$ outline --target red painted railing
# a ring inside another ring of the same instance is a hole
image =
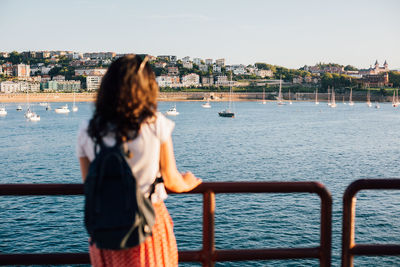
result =
[[[342,236],[342,267],[353,267],[353,260],[355,255],[372,256],[395,255],[400,255],[400,245],[386,244],[387,245],[377,244],[355,244],[355,221],[356,195],[359,190],[381,190],[400,189],[400,179],[362,179],[355,181],[348,186],[343,197],[343,213]]]
[[[215,182],[211,183],[204,183],[188,194],[203,194],[203,245],[202,250],[196,251],[179,251],[179,260],[182,262],[200,262],[205,266],[213,266],[215,262],[224,261],[229,261],[295,259],[314,258],[320,260],[320,266],[330,266],[331,262],[331,232],[332,202],[331,195],[322,184],[315,182]],[[320,230],[320,243],[319,247],[301,248],[250,249],[234,250],[216,250],[214,243],[214,228],[215,194],[222,193],[309,193],[316,194],[320,197],[321,201],[320,219],[321,223]],[[0,265],[30,265],[37,264],[48,265],[77,264],[85,264],[89,263],[89,257],[87,253],[52,253],[50,254],[0,254]],[[57,195],[83,195],[83,188],[82,184],[4,184],[0,186],[0,196]]]

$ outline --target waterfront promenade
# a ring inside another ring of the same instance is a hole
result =
[[[229,92],[160,92],[159,97],[159,101],[202,101],[209,99],[212,101],[229,101]],[[29,102],[73,102],[74,97],[74,93],[31,93],[29,96]],[[240,93],[232,93],[232,101],[261,101],[263,97],[263,92],[242,92]],[[0,103],[22,103],[27,102],[27,94],[23,93],[19,93],[17,94],[0,94]],[[290,99],[294,101],[315,101],[315,93],[301,93],[293,94],[292,92]],[[77,102],[93,102],[97,93],[76,93],[75,96]],[[392,101],[392,96],[371,95],[371,101],[386,102]],[[366,101],[366,92],[353,92],[353,101]],[[272,92],[274,93],[266,93],[265,97],[267,101],[274,101],[278,93]],[[348,94],[336,94],[336,101],[339,102],[343,100],[348,101]],[[328,93],[318,93],[318,101],[327,101],[328,97]],[[284,100],[288,100],[289,96],[286,92],[283,95]]]

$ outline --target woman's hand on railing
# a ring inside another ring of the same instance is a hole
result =
[[[183,192],[187,192],[192,190],[202,183],[202,181],[201,179],[196,177],[189,171],[190,172],[182,173],[182,177],[187,186],[187,189]]]

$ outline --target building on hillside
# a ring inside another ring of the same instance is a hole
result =
[[[215,65],[213,65],[213,73],[221,73],[222,69],[221,70],[221,66]]]
[[[88,75],[86,78],[86,87],[87,91],[97,91],[99,89],[101,82],[103,76],[97,75]]]
[[[229,86],[229,84],[230,84],[227,76],[223,75],[218,75],[220,76],[216,76],[216,78],[215,85],[218,86]]]
[[[201,64],[201,58],[194,58],[193,61],[194,64],[199,65]]]
[[[203,76],[201,80],[202,80],[202,86],[213,86],[214,84],[214,77],[211,75],[207,76]]]
[[[213,59],[205,59],[205,64],[211,66],[213,63]]]
[[[65,81],[65,76],[61,75],[55,75],[57,76],[53,76],[52,80],[55,81]]]
[[[192,69],[193,67],[193,63],[191,62],[183,62],[183,67],[187,69]]]
[[[377,74],[367,74],[362,76],[361,83],[364,85],[362,86],[376,87],[391,86],[391,84],[389,84],[389,76],[388,72],[383,72],[385,73]]]
[[[221,59],[216,59],[216,63],[214,63],[218,66],[223,67],[225,66],[225,59],[223,58]]]
[[[182,76],[182,85],[185,86],[198,86],[200,82],[200,77],[199,75],[194,73],[191,73],[184,76]]]
[[[80,81],[68,80],[63,80],[65,81],[59,80],[54,80],[50,81],[44,82],[41,83],[41,87],[44,92],[72,92],[77,91],[81,89],[81,83]]]
[[[9,57],[9,53],[7,52],[0,52],[0,57],[7,58]]]
[[[115,52],[94,52],[92,53],[84,53],[83,56],[84,58],[97,59],[112,59],[117,56]]]
[[[102,76],[106,73],[107,69],[105,68],[92,68],[90,69],[79,69],[75,70],[75,76],[82,76],[80,75],[89,76]]]
[[[200,64],[199,66],[199,70],[203,72],[208,72],[209,66],[208,65]]]
[[[182,62],[185,63],[189,63],[190,62],[190,58],[191,57],[187,56],[183,58],[182,57]]]
[[[157,59],[161,60],[165,60],[170,62],[172,63],[176,63],[177,59],[177,56],[171,55],[160,55],[156,57],[158,58]]]
[[[293,77],[292,83],[295,84],[301,84],[303,82],[303,78],[300,76],[296,76],[298,77]]]
[[[167,68],[168,70],[168,75],[173,76],[179,75],[179,71],[178,67],[172,66],[171,66]]]
[[[378,62],[376,59],[376,61],[373,68],[371,65],[370,68],[365,70],[361,70],[360,73],[363,75],[375,75],[387,72],[389,72],[388,64],[386,60],[385,61],[383,67],[380,67]]]
[[[172,76],[166,75],[156,76],[156,81],[159,87],[178,87],[180,80],[179,76]]]
[[[269,77],[273,77],[273,72],[272,70],[268,70],[260,69],[255,71],[256,76],[258,76],[262,78]]]
[[[162,62],[155,62],[154,65],[155,68],[165,68],[167,64],[168,63]]]
[[[26,77],[30,77],[30,65],[22,64],[16,64],[18,65],[13,65],[13,75],[17,77],[22,77],[22,78]]]

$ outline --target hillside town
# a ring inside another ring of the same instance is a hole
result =
[[[390,69],[386,59],[382,66],[377,61],[367,69],[358,69],[350,65],[346,66],[331,63],[327,64],[320,63],[313,66],[307,66],[297,69],[289,69],[264,63],[256,63],[252,65],[227,65],[224,58],[216,59],[191,58],[187,56],[182,58],[172,55],[164,55],[154,56],[148,55],[150,63],[156,75],[156,81],[162,90],[181,90],[182,88],[207,89],[211,91],[220,88],[239,87],[255,88],[277,83],[281,79],[288,85],[308,87],[312,88],[319,87],[323,88],[330,84],[338,86],[356,86],[360,88],[371,87],[392,87],[394,82],[390,80],[390,73],[394,73],[398,78],[399,73]],[[0,52],[0,93],[39,92],[61,92],[96,91],[99,87],[102,78],[112,61],[125,55],[112,52],[81,53],[70,51],[29,51],[21,53],[13,52]]]

